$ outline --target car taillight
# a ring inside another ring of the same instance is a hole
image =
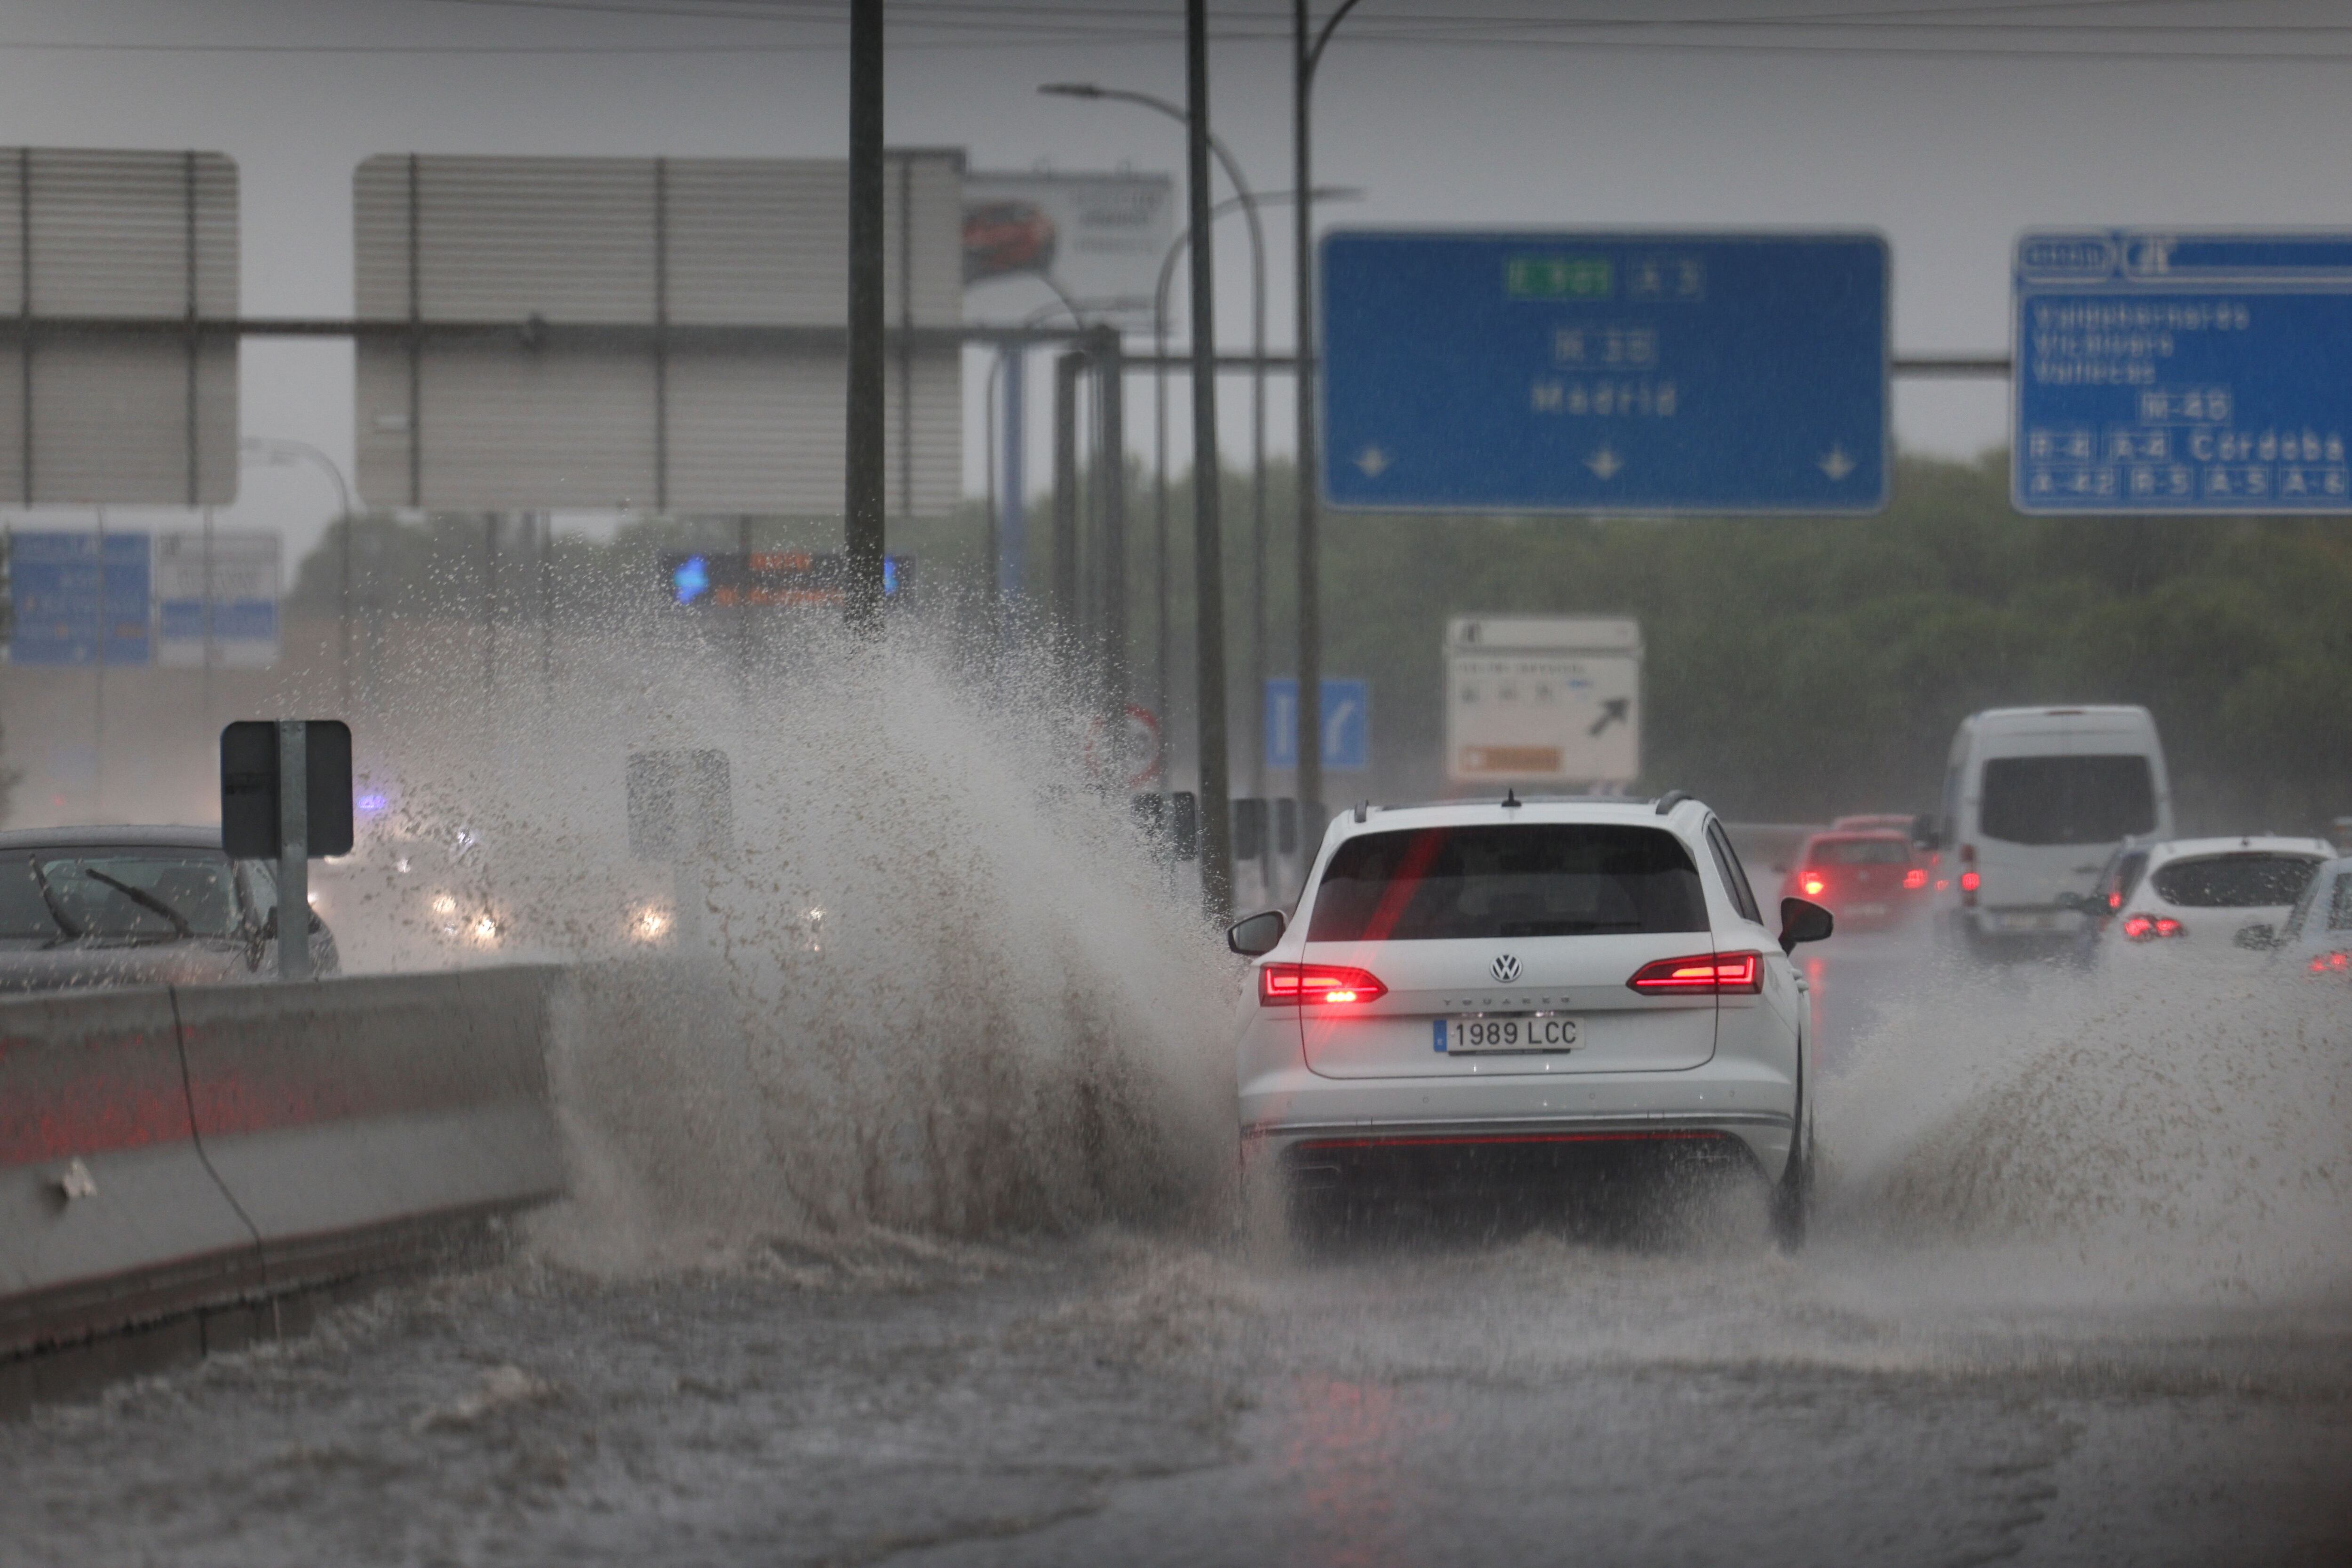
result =
[[[2120,910],[2124,899],[2121,890],[2111,890],[2106,897],[2106,904],[2111,914]]]
[[[1814,871],[1807,871],[1801,874],[1800,885],[1803,893],[1809,898],[1820,896],[1826,889],[1826,882],[1821,873]]]
[[[1713,994],[1761,993],[1762,985],[1761,953],[1752,952],[1712,953],[1657,961],[1642,967],[1627,983],[1630,988],[1643,994]]]
[[[1959,887],[1964,893],[1974,894],[1979,889],[1981,883],[1980,874],[1973,869],[1963,871],[1959,879]]]
[[[2340,974],[2352,973],[2352,954],[2345,952],[2334,952],[2316,956],[2311,960],[2308,967],[2309,973],[2315,974]]]
[[[1386,994],[1388,988],[1367,970],[1352,967],[1286,963],[1263,964],[1259,971],[1260,1005],[1270,1006],[1359,1004],[1372,1001]]]
[[[1906,872],[1902,885],[1906,890],[1920,890],[1927,887],[1928,879],[1927,870],[1923,868],[1913,868]]]
[[[2135,913],[2125,920],[2122,929],[2127,940],[2138,942],[2185,936],[2185,928],[2179,920],[2167,916],[2151,916],[2145,913]]]

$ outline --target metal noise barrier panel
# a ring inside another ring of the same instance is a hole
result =
[[[0,1001],[0,1359],[75,1342],[221,1305],[274,1297],[418,1259],[452,1228],[558,1196],[564,1180],[545,1072],[548,994],[558,970],[521,968],[338,980],[309,985],[152,988]]]

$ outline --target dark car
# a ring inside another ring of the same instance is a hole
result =
[[[269,862],[232,859],[223,852],[218,829],[151,826],[93,826],[0,832],[0,993],[124,984],[229,984],[269,979],[276,972],[277,887]],[[314,914],[309,921],[313,973],[329,975],[340,967],[333,935]]]
[[[1782,886],[1781,895],[1811,900],[1832,910],[1842,931],[1885,927],[1897,923],[1919,905],[1928,879],[1927,869],[1917,863],[1910,839],[1905,833],[1882,831],[1832,832],[1810,837]]]

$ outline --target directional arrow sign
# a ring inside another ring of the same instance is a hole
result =
[[[1321,247],[1327,452],[1320,480],[1332,506],[1364,510],[1664,512],[1877,510],[1887,498],[1887,247],[1877,236],[1337,231]]]
[[[1622,723],[1627,721],[1631,704],[1630,698],[1612,698],[1602,701],[1601,716],[1591,723],[1587,731],[1589,736],[1598,737],[1613,722]]]

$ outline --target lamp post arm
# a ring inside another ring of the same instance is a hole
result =
[[[1307,53],[1303,64],[1303,75],[1310,82],[1324,50],[1340,22],[1359,4],[1360,0],[1344,0],[1323,25]]]

